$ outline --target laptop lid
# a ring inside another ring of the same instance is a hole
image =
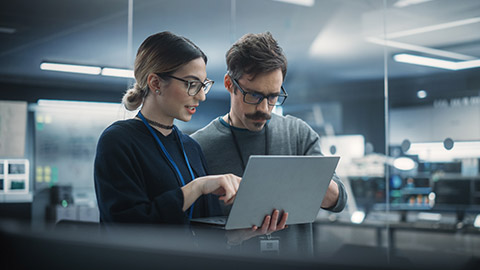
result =
[[[275,156],[271,155],[265,156],[258,156],[252,155],[249,159],[233,205],[225,226],[226,230],[250,228],[254,225],[261,226],[266,215],[270,215],[275,209],[289,213],[287,224],[293,224],[310,223],[314,221],[320,209],[323,199],[340,157],[328,156]]]

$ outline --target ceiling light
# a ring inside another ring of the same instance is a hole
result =
[[[457,70],[473,68],[480,67],[480,59],[476,59],[476,60],[463,61],[459,62],[456,63]]]
[[[389,39],[393,39],[407,36],[420,34],[424,33],[452,28],[476,23],[480,23],[480,17],[474,17],[472,18],[464,19],[450,22],[433,25],[429,25],[429,26],[411,29],[392,33],[388,33],[387,35]]]
[[[106,76],[120,77],[129,78],[134,78],[134,74],[133,70],[126,69],[110,68],[103,68],[101,72],[101,75]]]
[[[304,6],[308,6],[310,7],[314,5],[315,4],[315,0],[274,0],[272,1],[283,2],[293,4]]]
[[[370,37],[366,37],[366,41],[371,43],[380,45],[404,50],[413,51],[419,52],[431,55],[435,55],[447,58],[462,60],[474,60],[477,58],[472,56],[468,55],[461,54],[448,51],[436,49],[431,48],[417,45],[394,41],[390,40],[386,40],[382,38]]]
[[[101,109],[114,111],[119,109],[122,105],[119,103],[96,102],[86,101],[74,101],[60,100],[38,99],[37,105],[41,107],[48,107],[60,109],[90,109],[94,108],[96,111]]]
[[[433,1],[431,0],[398,0],[393,6],[395,7],[402,8],[407,6],[414,5],[426,2]]]
[[[395,61],[400,62],[419,65],[427,66],[446,69],[453,70],[455,70],[455,66],[454,62],[450,61],[420,56],[413,55],[409,54],[398,54],[393,57]]]
[[[42,70],[46,70],[64,72],[80,73],[84,74],[99,75],[101,71],[101,67],[91,66],[75,65],[67,64],[51,63],[43,62],[45,63],[41,63],[40,67]]]
[[[424,90],[420,90],[417,92],[417,96],[419,99],[423,99],[427,97],[427,92]]]
[[[43,62],[39,67],[43,70],[57,71],[64,72],[68,72],[86,74],[95,75],[110,76],[115,77],[130,78],[134,78],[134,71],[129,69],[113,68],[106,67],[102,68],[97,66],[89,66],[68,64],[52,63],[47,62]]]
[[[399,62],[419,65],[445,69],[452,70],[460,70],[472,68],[480,67],[480,59],[471,60],[465,61],[461,61],[457,62],[428,57],[414,55],[408,54],[398,54],[393,57],[395,61]]]

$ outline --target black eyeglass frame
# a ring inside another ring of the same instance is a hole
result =
[[[189,96],[193,96],[197,95],[200,90],[203,89],[208,89],[203,91],[206,95],[210,90],[212,87],[214,83],[214,81],[209,79],[206,79],[204,83],[198,80],[186,80],[172,75],[156,73],[156,75],[160,76],[161,77],[166,77],[175,79],[186,83],[187,87],[187,93]],[[190,93],[190,89],[192,89],[192,84],[195,83],[199,83],[200,87],[197,88],[194,93]]]
[[[233,82],[236,88],[238,88],[243,95],[243,101],[248,104],[257,105],[261,103],[266,97],[267,101],[268,106],[279,106],[283,105],[288,96],[288,94],[284,88],[282,84],[281,88],[283,94],[277,94],[265,96],[265,95],[257,93],[254,94],[262,97],[258,100],[258,101],[254,103],[246,101],[246,95],[249,94],[253,94],[255,93],[248,92],[242,89],[236,79],[232,79]],[[281,103],[277,103],[278,101],[273,104],[268,103],[270,102],[269,98],[271,97],[284,97],[284,98]]]

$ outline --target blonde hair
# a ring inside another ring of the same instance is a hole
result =
[[[203,51],[191,41],[184,37],[178,36],[170,32],[166,31],[149,36],[140,46],[137,53],[134,66],[134,74],[136,82],[132,88],[127,90],[122,99],[122,102],[127,110],[134,111],[140,106],[149,93],[148,78],[149,74],[154,73],[160,76],[172,74],[185,64],[193,60],[202,57],[207,64],[207,58]],[[166,80],[169,77],[161,77]]]
[[[144,99],[148,93],[148,88],[149,87],[145,88],[140,87],[138,83],[135,83],[133,87],[127,90],[122,99],[122,102],[127,110],[132,111],[136,110],[142,104]]]

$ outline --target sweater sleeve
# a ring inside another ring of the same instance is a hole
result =
[[[338,185],[339,193],[339,197],[336,204],[334,206],[324,209],[332,212],[340,212],[345,208],[347,200],[347,194],[344,186],[340,179],[335,172],[332,178],[332,180]]]
[[[153,198],[149,198],[145,189],[144,174],[141,168],[141,162],[135,154],[132,146],[128,144],[128,139],[122,138],[125,132],[119,127],[108,129],[100,138],[97,147],[97,152],[95,160],[94,172],[95,186],[100,214],[102,222],[109,223],[113,222],[136,223],[183,223],[187,222],[187,218],[185,214],[182,210],[184,200],[182,190],[178,188],[166,191]]]

